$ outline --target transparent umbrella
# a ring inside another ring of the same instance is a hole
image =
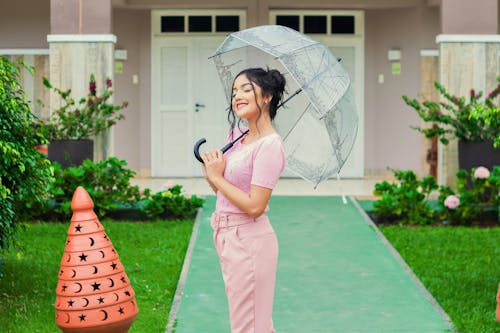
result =
[[[269,25],[247,29],[230,34],[219,47],[212,57],[230,105],[232,86],[235,76],[242,70],[251,67],[267,67],[279,70],[287,79],[286,91],[283,102],[274,121],[274,126],[284,141],[287,161],[287,169],[292,172],[316,185],[332,176],[337,175],[345,163],[354,144],[357,132],[357,115],[349,76],[337,57],[332,54],[328,47],[290,28],[274,25]],[[202,139],[195,144],[195,155],[201,161],[198,149],[206,141]],[[223,153],[233,145],[231,143],[222,148]]]

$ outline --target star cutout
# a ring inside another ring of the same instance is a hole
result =
[[[70,242],[69,238],[66,243],[67,244],[71,243]]]
[[[124,313],[124,308],[122,307],[120,307],[118,311],[122,316]]]
[[[110,266],[114,269],[113,270],[117,269],[117,264],[113,262]]]
[[[126,291],[124,292],[126,296],[130,296],[131,295],[129,291]]]
[[[107,234],[106,235],[105,233],[103,238],[107,240],[109,240]]]
[[[78,256],[80,257],[80,261],[86,261],[86,258],[89,257],[82,252],[82,255]]]
[[[62,291],[65,292],[67,288],[67,286],[65,285],[62,286]]]
[[[62,270],[61,270],[60,271],[59,275],[61,275],[65,272]]]
[[[93,285],[92,283],[93,291],[100,290],[100,285],[102,285],[95,282],[94,283]]]
[[[100,304],[104,303],[104,299],[102,296],[98,298],[99,304]]]
[[[67,301],[69,307],[72,307],[74,302],[74,301],[70,299],[68,302]]]
[[[124,283],[126,283],[126,281],[125,277],[122,276],[120,280]]]
[[[81,229],[82,227],[79,223],[76,227],[75,225],[75,231],[77,232],[81,232]]]
[[[115,249],[113,247],[111,251],[114,253],[116,253]]]
[[[80,318],[80,322],[85,321],[85,317],[87,316],[82,314],[78,317]]]

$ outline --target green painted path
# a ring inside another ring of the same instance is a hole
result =
[[[420,286],[393,253],[371,224],[367,222],[354,203],[343,204],[340,197],[273,197],[270,204],[271,209],[268,214],[278,236],[280,250],[273,319],[278,333],[383,332],[413,332],[417,333],[450,332],[449,326],[441,309],[433,305],[433,301]],[[214,197],[208,197],[201,218],[182,295],[173,307],[173,311],[176,316],[175,333],[230,333],[227,305],[217,256],[212,241],[212,231],[209,224],[209,219],[214,207]]]

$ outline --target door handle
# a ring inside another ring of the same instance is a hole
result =
[[[203,104],[199,103],[195,103],[195,112],[199,112],[200,110],[198,109],[203,108],[206,106]]]

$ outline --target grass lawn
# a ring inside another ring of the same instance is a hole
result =
[[[500,325],[495,319],[496,297],[497,290],[500,279],[500,228],[491,228],[487,229],[458,227],[419,227],[385,226],[380,229],[451,318],[460,332],[465,333],[489,333],[500,332]]]
[[[139,311],[138,317],[129,332],[165,332],[171,302],[173,297],[193,226],[193,221],[181,221],[175,222],[161,221],[145,223],[103,221],[102,223],[120,257],[135,293]],[[0,281],[0,331],[12,333],[41,332],[61,332],[55,324],[55,313],[53,305],[60,262],[64,249],[66,234],[69,224],[41,224],[27,224],[27,229],[18,233],[21,247],[2,254],[5,264],[3,268],[4,276]]]

